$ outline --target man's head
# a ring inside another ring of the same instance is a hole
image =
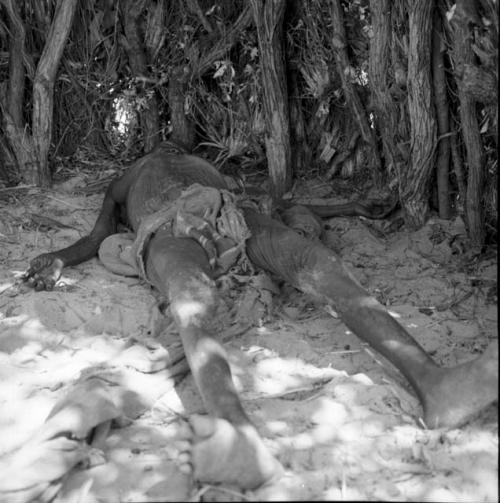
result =
[[[182,141],[175,139],[169,139],[159,144],[157,148],[160,149],[166,153],[179,154],[186,154],[190,153],[190,149]]]

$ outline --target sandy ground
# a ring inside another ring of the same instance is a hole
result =
[[[104,458],[90,469],[73,469],[56,496],[56,502],[85,502],[251,500],[263,495],[197,484],[178,471],[176,439],[186,414],[204,411],[190,375],[175,383],[161,364],[162,349],[179,347],[174,327],[160,314],[158,301],[144,282],[111,274],[96,259],[67,270],[54,291],[35,293],[15,280],[35,255],[69,245],[92,228],[103,194],[87,196],[71,193],[72,184],[64,184],[52,191],[25,190],[0,199],[0,457],[21,447],[39,429],[54,404],[81,378],[96,375],[122,392],[121,409],[132,421],[110,431],[102,447]],[[399,373],[347,330],[341,321],[297,291],[259,276],[250,281],[246,278],[232,300],[240,305],[239,322],[248,321],[253,327],[235,334],[226,344],[237,384],[246,408],[270,448],[285,467],[286,475],[272,496],[285,500],[498,501],[498,413],[495,405],[466,427],[444,433],[425,430],[419,423],[419,403]],[[490,253],[478,259],[460,252],[461,223],[432,220],[419,233],[385,232],[382,224],[354,218],[331,219],[325,242],[337,249],[363,285],[378,298],[439,363],[448,367],[475,357],[497,336],[497,258]]]

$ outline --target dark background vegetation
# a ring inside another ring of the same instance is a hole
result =
[[[433,211],[445,220],[460,215],[464,218],[472,247],[479,248],[497,240],[497,155],[498,3],[494,0],[350,0],[169,0],[0,0],[0,191],[21,184],[49,187],[62,164],[103,166],[103,158],[123,162],[147,152],[163,139],[172,138],[200,151],[225,173],[243,177],[256,169],[268,173],[272,195],[281,197],[297,180],[318,177],[335,184],[340,178],[392,190],[399,200],[407,226],[418,229]]]

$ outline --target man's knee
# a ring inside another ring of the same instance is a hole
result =
[[[252,233],[251,237],[247,241],[247,255],[255,265],[280,276],[291,284],[295,284],[297,275],[305,269],[310,269],[315,265],[318,243],[305,238],[294,230],[278,222],[274,222]]]
[[[179,327],[183,328],[192,325],[200,326],[204,325],[212,319],[216,310],[218,296],[215,286],[210,282],[204,281],[199,278],[190,278],[187,282],[182,285],[169,285],[169,291],[170,309],[173,316]]]

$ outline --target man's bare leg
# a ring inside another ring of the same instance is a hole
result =
[[[498,346],[495,342],[477,359],[453,368],[439,368],[425,351],[387,311],[381,304],[364,290],[344,267],[339,257],[331,250],[320,243],[307,240],[291,229],[270,218],[249,210],[244,213],[253,236],[247,241],[247,253],[253,263],[280,276],[297,288],[334,307],[346,325],[359,337],[368,343],[391,362],[407,378],[419,397],[424,411],[423,418],[427,428],[454,427],[461,426],[488,405],[498,399]]]
[[[170,309],[179,328],[185,352],[193,377],[210,416],[196,416],[191,419],[191,426],[194,434],[190,455],[195,477],[199,480],[207,482],[222,482],[236,485],[243,489],[253,489],[280,475],[282,471],[281,466],[264,445],[260,436],[244,411],[234,385],[224,349],[208,329],[210,319],[214,316],[218,295],[215,285],[211,278],[207,256],[201,246],[193,240],[185,238],[175,238],[160,232],[154,236],[149,245],[146,260],[148,279],[170,300]]]

